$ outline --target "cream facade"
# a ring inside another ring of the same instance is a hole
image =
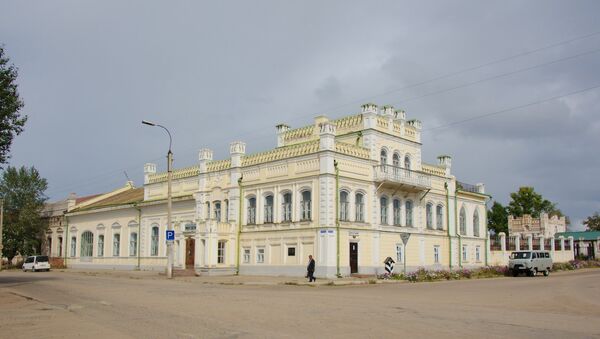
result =
[[[407,269],[472,267],[485,265],[488,258],[485,205],[487,200],[483,184],[469,185],[458,182],[451,172],[451,157],[439,156],[437,165],[422,163],[421,124],[418,120],[407,120],[405,113],[386,106],[380,108],[373,104],[365,104],[360,114],[333,120],[318,116],[312,125],[294,129],[283,124],[277,125],[277,148],[248,156],[243,142],[230,143],[230,159],[214,160],[211,149],[201,149],[197,166],[175,170],[173,176],[173,223],[176,231],[175,252],[175,268],[189,268],[205,274],[234,274],[305,275],[308,254],[315,256],[318,276],[384,273],[383,262],[389,256],[396,261],[397,273],[406,262]],[[164,269],[166,262],[166,173],[157,173],[155,164],[145,164],[144,186],[136,189],[130,184],[121,189],[98,197],[70,209],[66,216],[68,224],[67,265],[77,267]],[[406,247],[402,241],[401,234],[410,234]]]
[[[558,233],[566,232],[566,217],[559,217],[556,215],[550,216],[546,213],[541,213],[539,218],[535,218],[530,215],[526,214],[521,217],[509,216],[508,221],[509,234],[521,234],[526,236],[530,234],[536,237],[542,237],[549,238]]]

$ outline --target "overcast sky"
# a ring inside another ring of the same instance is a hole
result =
[[[19,68],[19,91],[25,103],[23,112],[29,116],[25,129],[13,144],[11,165],[35,166],[49,182],[48,197],[58,201],[72,192],[83,195],[109,191],[126,183],[124,170],[137,185],[143,184],[143,163],[156,161],[163,170],[168,139],[162,130],[141,125],[142,118],[166,124],[174,134],[175,167],[194,165],[201,147],[213,148],[216,159],[227,158],[230,141],[245,140],[248,154],[275,147],[275,124],[282,121],[296,127],[312,123],[314,117],[321,114],[334,118],[359,112],[361,103],[391,104],[423,122],[423,160],[435,164],[437,154],[453,156],[453,173],[464,183],[484,182],[488,193],[504,204],[519,186],[532,186],[571,217],[574,228],[581,228],[581,220],[600,209],[600,87],[600,56],[600,1],[419,1],[409,2],[299,1],[294,4],[282,1],[151,2],[147,1],[0,1],[0,40],[12,62]]]

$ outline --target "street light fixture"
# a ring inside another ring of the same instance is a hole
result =
[[[171,134],[167,128],[159,124],[144,120],[142,120],[142,124],[159,127],[165,130],[169,137],[169,149],[167,155],[167,181],[168,185],[167,198],[167,230],[173,230],[171,219],[172,209],[172,164],[173,160],[171,148],[172,144],[172,138]],[[168,259],[167,266],[167,278],[170,279],[172,278],[173,265],[173,245],[172,241],[167,241],[167,255]]]

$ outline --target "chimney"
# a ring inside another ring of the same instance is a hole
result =
[[[445,167],[446,171],[445,174],[446,176],[450,176],[451,166],[452,158],[448,155],[441,155],[437,157],[440,166]]]
[[[327,120],[320,123],[319,125],[320,129],[319,133],[320,137],[320,150],[335,150],[335,145],[336,125]]]
[[[75,193],[70,193],[67,199],[67,212],[72,210],[75,206],[77,197]]]
[[[213,160],[213,153],[212,149],[204,148],[199,150],[198,154],[199,166],[199,172],[204,174],[207,170],[207,163]]]
[[[149,183],[149,176],[156,173],[156,164],[152,163],[146,163],[144,166],[144,183],[145,185]]]
[[[368,104],[363,104],[361,107],[361,112],[363,116],[364,125],[364,129],[376,128],[376,116],[378,112],[378,106],[372,103],[366,103]]]

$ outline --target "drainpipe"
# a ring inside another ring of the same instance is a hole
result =
[[[450,210],[449,205],[449,194],[448,183],[446,182],[445,181],[444,186],[446,193],[446,208],[447,230],[447,234],[449,242],[449,269],[452,269],[452,240],[450,232],[450,221],[449,214]]]
[[[238,222],[237,238],[236,247],[236,275],[239,275],[240,269],[240,243],[242,223],[242,215],[243,189],[242,185],[243,175],[238,179],[239,197]]]
[[[456,235],[458,238],[458,249],[459,253],[458,258],[459,256],[459,267],[462,268],[462,241],[461,236],[458,231],[458,216],[457,211],[458,213],[457,206],[457,197],[458,189],[456,189],[455,192],[454,200],[455,224],[455,231]]]
[[[136,204],[134,204],[134,208],[138,211],[138,224],[137,243],[137,270],[141,270],[140,259],[141,236],[141,208]]]
[[[66,233],[65,239],[64,244],[65,242],[65,246],[64,251],[65,249],[64,262],[65,268],[67,268],[67,261],[69,246],[69,229],[68,216],[65,215]]]
[[[337,243],[336,250],[336,276],[341,279],[340,266],[340,233],[339,210],[339,171],[338,164],[336,160],[334,160],[335,176],[336,180],[335,201],[335,212],[336,234],[336,239]]]
[[[489,232],[487,222],[487,203],[492,200],[490,199],[493,197],[489,196],[490,197],[486,198],[485,209],[485,219],[486,223],[485,228],[486,232],[485,239],[485,266],[488,266],[489,262],[488,255],[488,248],[489,236]]]

